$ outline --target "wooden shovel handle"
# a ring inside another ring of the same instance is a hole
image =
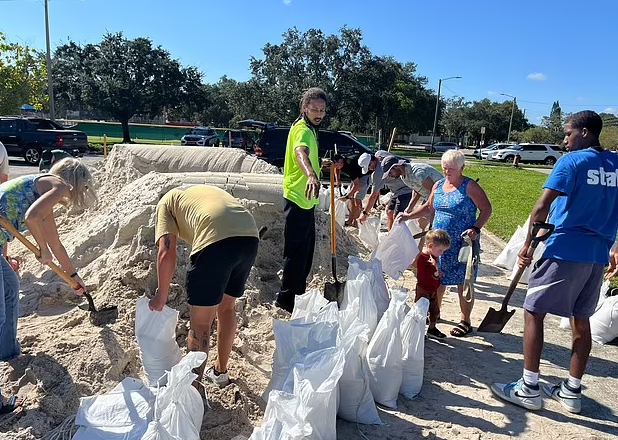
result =
[[[335,173],[334,162],[331,162],[330,169],[330,204],[331,216],[330,221],[331,225],[331,254],[334,255],[336,254],[336,228],[335,205],[335,192],[334,175]]]
[[[15,237],[22,243],[38,258],[40,255],[40,249],[33,244],[16,229],[11,222],[2,216],[0,216],[0,226],[3,228]],[[81,286],[62,269],[52,261],[48,263],[48,266],[66,282],[75,290],[79,289]]]

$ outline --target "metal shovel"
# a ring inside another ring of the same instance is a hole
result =
[[[83,292],[88,302],[88,307],[87,309],[90,313],[90,320],[93,325],[98,326],[104,325],[114,321],[118,318],[118,308],[115,306],[107,307],[97,311],[91,295],[87,292]],[[27,239],[4,217],[0,216],[0,226],[15,237],[27,247],[37,257],[41,254],[38,247],[33,244]],[[79,288],[79,284],[63,270],[53,262],[49,262],[48,266],[74,289]]]
[[[516,288],[519,281],[526,267],[519,267],[511,282],[508,290],[503,300],[501,308],[498,311],[491,307],[477,330],[479,332],[500,333],[515,312],[515,309],[509,311],[507,308],[509,301]],[[554,230],[554,225],[542,222],[534,222],[531,234],[533,238],[527,254],[528,257],[532,257],[536,248],[540,242],[547,240]],[[544,234],[537,236],[541,229],[546,230]]]

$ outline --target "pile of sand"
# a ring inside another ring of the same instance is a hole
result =
[[[84,281],[95,288],[94,296],[97,307],[114,304],[119,307],[119,321],[106,327],[95,327],[89,322],[87,312],[77,308],[78,298],[52,271],[44,267],[20,244],[10,244],[10,253],[21,261],[20,315],[18,337],[23,346],[22,355],[2,367],[2,390],[6,393],[28,394],[25,408],[0,421],[0,430],[7,439],[38,439],[77,411],[80,397],[106,392],[127,376],[141,378],[142,374],[138,348],[134,335],[135,302],[140,295],[152,295],[156,287],[156,247],[154,241],[154,216],[156,204],[163,193],[184,183],[173,176],[154,172],[146,174],[132,166],[126,155],[116,154],[94,171],[100,186],[98,191],[100,199],[96,208],[77,215],[62,213],[57,217],[61,239]],[[279,286],[279,273],[282,267],[283,217],[280,207],[244,200],[259,225],[268,227],[248,283],[245,297],[238,303],[239,329],[229,368],[236,383],[224,389],[208,388],[212,410],[207,411],[202,428],[203,438],[230,439],[240,434],[249,435],[255,423],[260,421],[264,407],[260,397],[268,380],[274,347],[271,318],[286,316],[270,305]],[[186,348],[188,309],[184,288],[185,272],[190,249],[181,243],[178,250],[178,266],[168,304],[181,312],[176,337],[181,348]],[[329,217],[320,212],[317,216],[317,234],[312,286],[319,286],[330,277]],[[342,276],[347,268],[347,256],[366,252],[358,240],[340,231],[338,239],[338,264]],[[211,350],[211,362],[217,354]]]

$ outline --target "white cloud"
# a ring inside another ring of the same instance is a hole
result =
[[[603,109],[603,113],[607,113],[616,114],[618,113],[618,109],[614,107],[609,107],[604,110]]]
[[[283,4],[286,5],[286,6],[291,4],[292,2],[292,0],[283,0]]]
[[[544,74],[539,72],[535,72],[527,75],[527,79],[529,80],[536,81],[543,81],[547,79],[547,75]]]

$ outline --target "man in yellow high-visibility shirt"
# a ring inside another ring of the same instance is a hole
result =
[[[306,281],[312,266],[315,243],[315,207],[318,203],[320,165],[318,151],[318,127],[325,117],[327,94],[319,88],[311,88],[303,93],[300,104],[300,116],[291,127],[288,137],[285,156],[283,189],[285,201],[284,257],[282,283],[275,305],[292,313],[296,296],[305,293]]]

